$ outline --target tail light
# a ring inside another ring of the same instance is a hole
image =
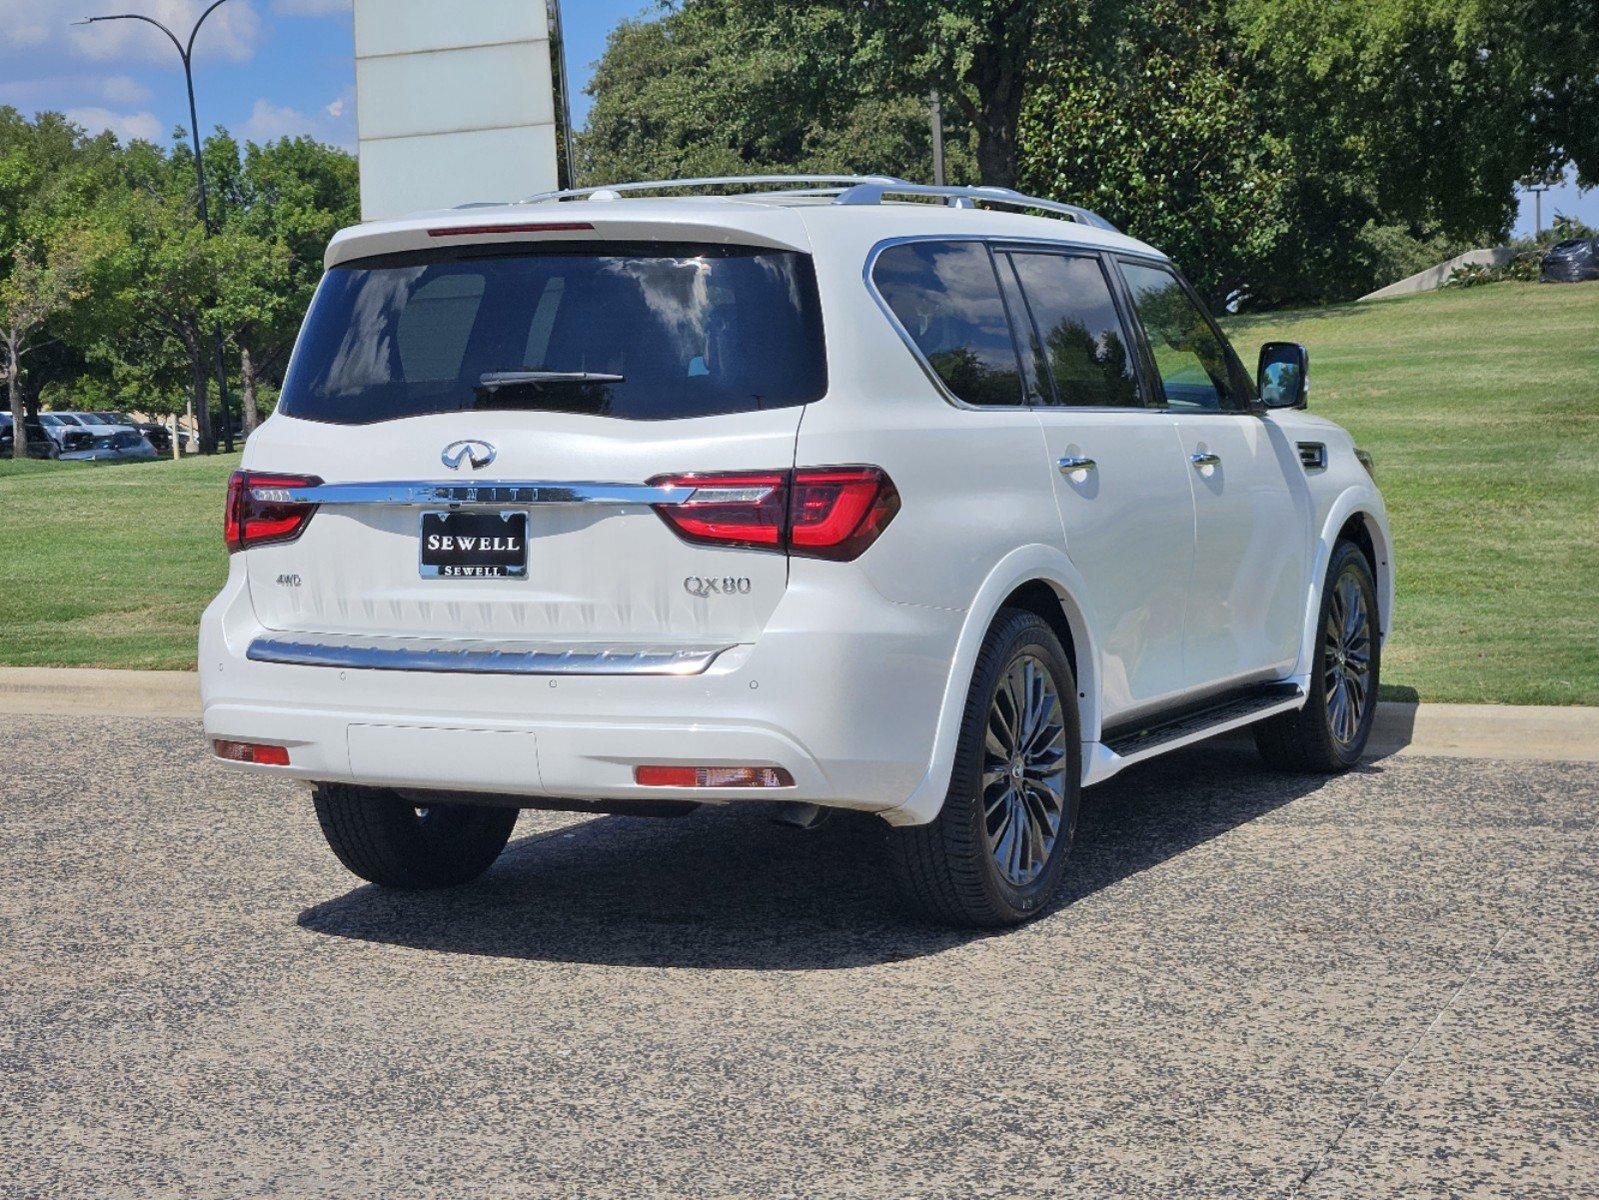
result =
[[[693,788],[736,787],[754,788],[761,787],[791,787],[795,785],[792,775],[785,768],[765,766],[699,766],[641,765],[634,768],[635,784],[648,787],[689,787]]]
[[[213,748],[216,756],[226,760],[264,765],[287,766],[290,762],[288,748],[278,745],[254,743],[232,740],[214,739]]]
[[[230,553],[257,545],[291,541],[298,537],[316,510],[317,504],[292,499],[287,490],[319,485],[322,481],[317,477],[238,471],[230,476],[225,517],[225,541]]]
[[[679,536],[690,542],[788,551],[796,555],[846,561],[859,557],[883,531],[901,507],[897,489],[884,471],[876,467],[832,467],[786,471],[691,474],[658,477],[650,481],[653,486],[694,489],[684,501],[655,504],[654,509]]]

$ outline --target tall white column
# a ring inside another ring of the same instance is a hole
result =
[[[354,20],[362,219],[376,219],[482,201],[516,200],[557,186],[556,123],[546,0],[473,0],[469,3],[442,3],[438,0],[355,0]]]

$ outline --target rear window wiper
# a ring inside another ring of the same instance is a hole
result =
[[[478,388],[492,392],[503,387],[527,384],[617,384],[625,381],[625,376],[620,374],[579,371],[525,370],[490,371],[480,376]]]

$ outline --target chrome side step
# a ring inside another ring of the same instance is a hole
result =
[[[1296,683],[1268,684],[1244,694],[1227,698],[1215,704],[1104,738],[1103,743],[1112,753],[1123,758],[1144,757],[1163,748],[1173,748],[1175,743],[1198,740],[1212,732],[1219,733],[1245,723],[1251,718],[1298,706],[1304,700],[1304,692]]]
[[[731,645],[543,644],[415,638],[347,637],[298,638],[265,636],[253,640],[246,653],[251,661],[304,666],[472,674],[551,675],[653,675],[686,676],[701,674]]]

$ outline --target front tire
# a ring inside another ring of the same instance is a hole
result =
[[[996,619],[979,654],[965,709],[949,791],[937,818],[929,824],[890,830],[891,857],[901,890],[914,910],[936,921],[960,927],[991,928],[1017,924],[1039,914],[1060,889],[1079,811],[1081,747],[1075,680],[1070,664],[1051,627],[1033,612],[1006,609]]]
[[[318,822],[332,851],[350,871],[376,885],[399,889],[428,889],[455,886],[477,879],[494,863],[509,839],[519,812],[516,808],[449,804],[418,807],[390,790],[321,783],[313,793]]]
[[[1323,591],[1308,700],[1301,709],[1272,717],[1254,726],[1258,751],[1272,767],[1291,772],[1332,774],[1347,771],[1359,761],[1366,747],[1375,714],[1380,672],[1380,651],[1375,582],[1370,564],[1358,545],[1345,541],[1335,546]]]

